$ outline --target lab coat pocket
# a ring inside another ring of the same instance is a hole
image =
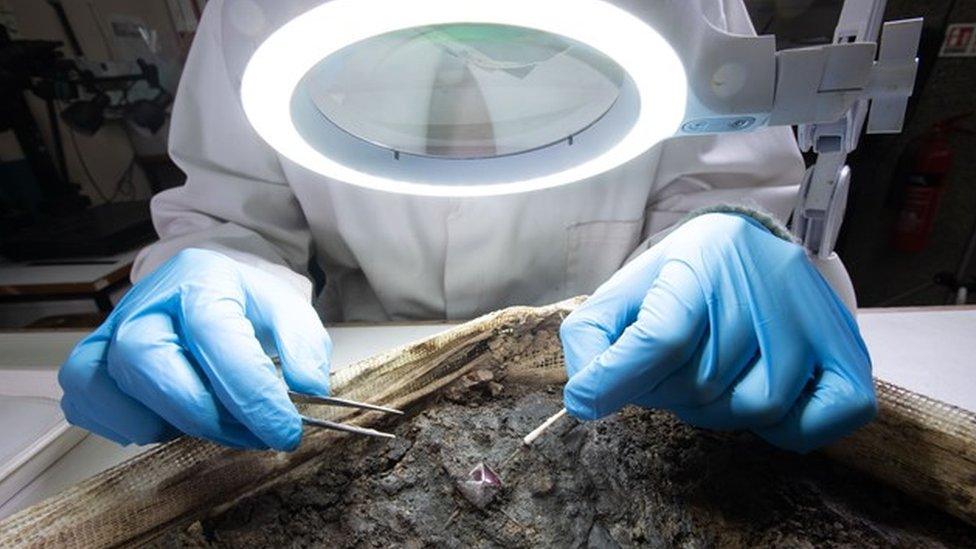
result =
[[[567,232],[567,259],[566,286],[568,295],[590,294],[620,268],[635,248],[639,244],[643,222],[641,219],[635,220],[589,221],[570,226]]]

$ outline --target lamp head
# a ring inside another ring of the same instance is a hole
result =
[[[125,111],[125,118],[138,127],[147,131],[151,134],[156,134],[165,124],[168,116],[166,108],[173,100],[173,96],[164,90],[160,90],[156,97],[150,100],[146,99],[140,99],[129,104]]]
[[[103,93],[99,93],[89,100],[82,100],[71,103],[61,114],[62,120],[73,130],[84,135],[91,136],[98,132],[105,120],[105,110],[110,103],[109,97]]]

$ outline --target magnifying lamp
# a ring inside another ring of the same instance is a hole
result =
[[[885,25],[890,55],[877,57],[884,0],[847,0],[835,44],[777,52],[773,36],[740,36],[721,31],[714,23],[714,2],[695,0],[668,2],[631,0],[327,0],[276,29],[251,55],[242,79],[241,96],[246,115],[258,134],[282,155],[309,170],[338,181],[382,191],[433,196],[487,196],[543,189],[589,179],[618,167],[671,136],[752,131],[770,125],[802,125],[801,146],[850,152],[868,114],[868,99],[875,102],[868,130],[899,132],[906,99],[911,94],[920,21]]]

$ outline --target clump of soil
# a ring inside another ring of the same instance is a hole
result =
[[[263,493],[241,501],[232,508],[161,540],[167,546],[487,547],[770,546],[973,546],[976,529],[932,508],[917,504],[900,493],[818,456],[799,456],[776,450],[749,434],[716,434],[688,427],[666,413],[631,409],[602,421],[584,424],[563,419],[530,450],[517,451],[522,437],[562,407],[560,386],[527,386],[476,371],[422,410],[396,426],[397,441],[358,440]],[[482,510],[471,504],[456,487],[482,461],[499,474],[504,487]]]

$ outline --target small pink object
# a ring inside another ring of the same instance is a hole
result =
[[[458,483],[458,489],[465,498],[472,504],[480,509],[484,509],[502,489],[502,483],[500,478],[489,466],[484,463],[480,463],[468,474],[468,478]]]

